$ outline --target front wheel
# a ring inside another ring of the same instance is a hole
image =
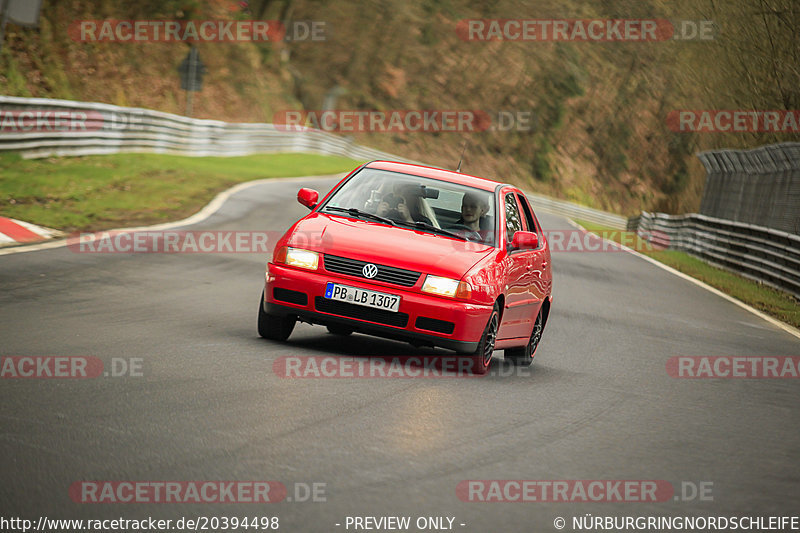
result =
[[[280,341],[286,341],[292,332],[296,322],[294,317],[274,315],[267,313],[264,309],[264,294],[262,291],[258,314],[258,332],[261,337],[271,340]]]
[[[471,355],[471,370],[473,374],[483,375],[488,372],[494,350],[496,338],[499,327],[499,312],[498,305],[495,304],[479,343],[478,347],[475,353]]]
[[[543,333],[543,318],[542,311],[540,310],[533,328],[531,336],[527,345],[523,347],[513,348],[504,350],[504,358],[508,360],[513,364],[517,366],[530,366],[532,363]]]

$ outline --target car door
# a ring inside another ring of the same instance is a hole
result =
[[[505,302],[502,322],[498,334],[498,338],[503,339],[525,337],[529,335],[531,327],[530,310],[532,299],[530,291],[530,278],[531,252],[527,250],[511,250],[511,243],[516,232],[524,230],[523,218],[516,195],[513,190],[507,189],[502,194],[502,203],[505,213],[504,244],[506,252],[504,273]]]
[[[518,192],[517,197],[523,217],[523,225],[526,231],[537,233],[539,240],[538,248],[528,252],[529,264],[527,281],[529,293],[534,301],[534,305],[530,312],[530,320],[535,320],[536,314],[541,303],[550,292],[552,281],[549,250],[546,245],[546,238],[536,217],[527,199],[523,194]]]

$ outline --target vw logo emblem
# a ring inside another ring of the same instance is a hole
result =
[[[364,277],[371,279],[378,275],[378,268],[373,264],[366,264],[362,269],[362,273]]]

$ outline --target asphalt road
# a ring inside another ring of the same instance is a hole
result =
[[[629,253],[554,253],[555,303],[534,365],[529,372],[513,373],[496,351],[491,375],[478,379],[281,379],[272,371],[275,358],[288,355],[425,355],[432,351],[360,335],[333,337],[323,328],[299,324],[287,344],[269,342],[256,336],[256,313],[266,258],[263,254],[83,254],[61,248],[0,257],[0,356],[96,356],[109,368],[112,358],[141,358],[143,376],[87,379],[0,379],[0,516],[30,518],[169,518],[207,516],[278,516],[281,531],[346,531],[346,516],[455,516],[453,528],[462,531],[555,531],[552,520],[561,515],[572,532],[572,516],[716,516],[797,514],[800,484],[800,379],[687,380],[670,378],[664,367],[672,356],[768,355],[799,356],[800,340],[724,300]],[[80,480],[139,481],[276,480],[288,487],[292,498],[296,483],[324,483],[324,501],[262,504],[80,504],[71,500],[68,487]],[[455,491],[460,481],[497,479],[532,480],[667,480],[681,493],[682,482],[712,482],[710,499],[648,503],[478,503],[461,501]],[[332,180],[293,180],[256,186],[234,195],[219,212],[192,229],[281,231],[307,211],[293,200],[300,185],[329,191]],[[547,229],[570,228],[565,219],[538,214]]]

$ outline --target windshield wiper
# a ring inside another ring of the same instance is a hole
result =
[[[465,238],[465,237],[422,221],[408,222],[404,222],[402,221],[397,224],[412,226],[418,229],[430,231],[434,233],[459,239],[460,240],[469,240]]]
[[[325,210],[348,213],[349,214],[356,217],[369,218],[390,225],[394,226],[396,224],[393,220],[368,212],[362,211],[356,208],[349,208],[337,207],[326,207]]]

